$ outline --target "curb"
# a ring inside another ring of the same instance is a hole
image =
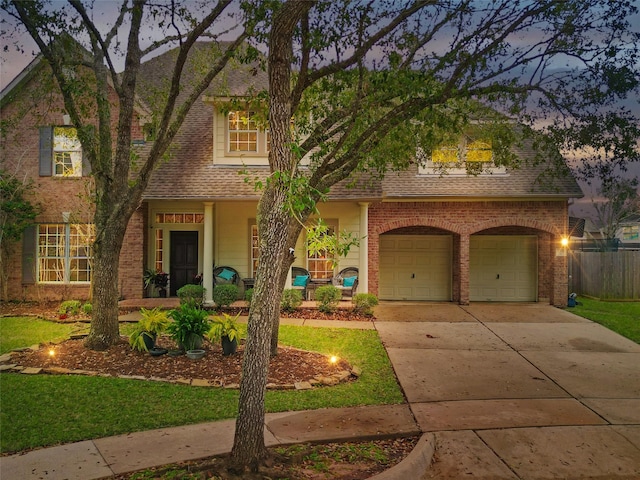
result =
[[[398,464],[368,479],[369,480],[386,480],[409,479],[416,479],[421,478],[428,468],[431,463],[435,450],[435,435],[432,433],[427,433],[422,435],[417,444],[407,457]]]

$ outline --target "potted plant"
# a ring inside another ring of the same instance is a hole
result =
[[[235,353],[237,349],[237,342],[239,337],[237,320],[240,314],[233,316],[223,312],[222,315],[213,317],[212,323],[207,335],[210,341],[221,339],[223,355],[230,355]]]
[[[168,285],[169,275],[164,272],[152,269],[145,269],[143,276],[144,285],[145,289],[150,290],[150,286],[156,288],[160,297],[166,297],[166,289]]]
[[[197,307],[193,302],[181,303],[179,307],[170,311],[169,315],[173,320],[167,328],[168,333],[181,349],[188,351],[201,348],[204,336],[209,331],[210,323],[207,311]]]
[[[134,330],[129,337],[129,342],[132,348],[139,351],[152,351],[155,347],[157,336],[166,330],[170,323],[168,313],[159,307],[150,310],[143,308],[140,310],[142,317],[138,322]]]

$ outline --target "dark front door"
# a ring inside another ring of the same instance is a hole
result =
[[[198,273],[198,231],[172,231],[170,236],[171,246],[170,285],[170,295],[175,296],[178,289],[187,284],[193,283],[195,277]]]

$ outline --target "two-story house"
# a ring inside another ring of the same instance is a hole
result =
[[[459,144],[436,150],[431,157],[401,173],[389,173],[383,180],[352,188],[337,184],[318,211],[331,228],[351,232],[362,240],[334,265],[321,255],[308,254],[303,236],[297,241],[294,264],[309,270],[313,278],[328,278],[345,267],[358,267],[358,292],[371,292],[383,300],[468,302],[483,301],[543,302],[563,306],[567,297],[567,250],[561,243],[568,233],[568,201],[583,194],[571,175],[556,179],[553,187],[537,180],[544,166],[523,163],[520,169],[493,167],[491,141],[461,134]],[[268,171],[269,131],[259,126],[250,107],[229,110],[229,98],[241,99],[247,88],[265,88],[266,77],[261,71],[247,72],[230,69],[225,77],[225,86],[212,85],[190,112],[166,160],[157,168],[145,193],[142,205],[131,220],[122,252],[120,288],[123,299],[144,296],[142,273],[147,267],[170,273],[169,295],[198,274],[215,266],[232,266],[242,278],[253,278],[258,263],[256,213],[259,194],[245,178],[266,178]],[[21,161],[20,169],[37,183],[37,197],[45,207],[33,232],[27,236],[13,258],[9,290],[12,298],[78,298],[88,295],[91,271],[89,242],[90,206],[81,196],[91,181],[77,144],[65,137],[61,112],[45,114],[22,122],[14,141],[4,139],[3,154]],[[144,91],[167,75],[166,66],[170,51],[143,64],[140,75],[149,86],[141,86],[140,129],[136,142],[143,151],[153,139],[144,137]],[[19,98],[28,97],[37,67],[31,66],[2,93],[2,118],[16,112]],[[534,156],[530,148],[524,147],[514,151],[523,161]]]

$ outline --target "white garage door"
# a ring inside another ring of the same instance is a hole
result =
[[[451,270],[452,256],[452,237],[448,235],[380,235],[380,265],[379,298],[385,300],[427,300],[450,301],[452,278]]]
[[[470,237],[470,301],[535,301],[537,297],[537,244],[535,236],[489,236],[479,235]]]

